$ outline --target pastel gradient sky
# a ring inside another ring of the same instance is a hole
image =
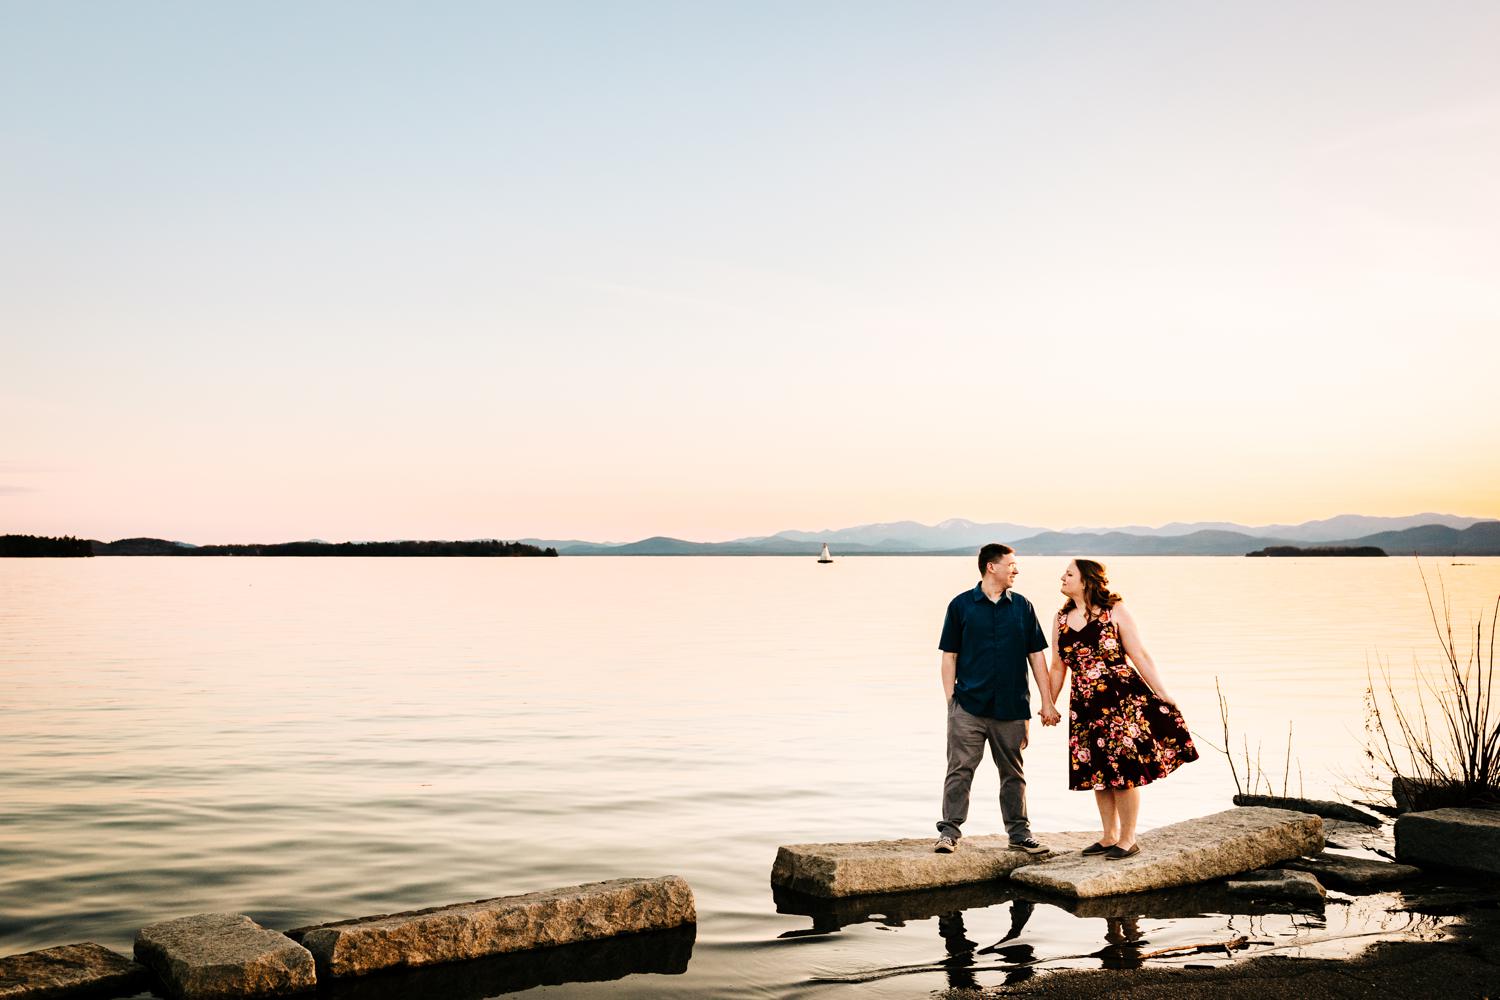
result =
[[[1500,6],[1490,3],[588,3],[4,3],[0,9],[0,531],[198,541],[539,536],[624,540],[659,533],[706,539],[906,518],[1004,520],[1058,527],[1210,519],[1292,522],[1344,512],[1500,514],[1500,59]]]

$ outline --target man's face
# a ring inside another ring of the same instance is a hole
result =
[[[999,559],[988,564],[988,570],[991,574],[1004,588],[1012,587],[1019,572],[1014,553],[1008,553]]]

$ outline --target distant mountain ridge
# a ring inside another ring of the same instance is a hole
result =
[[[1500,530],[1500,521],[1446,514],[1420,514],[1401,517],[1345,515],[1300,524],[1253,527],[1221,522],[1175,523],[1158,527],[1058,531],[1007,522],[977,522],[955,518],[930,526],[909,520],[816,531],[793,530],[720,542],[696,542],[662,536],[621,544],[535,539],[523,539],[529,544],[554,547],[563,555],[803,555],[827,543],[836,555],[880,554],[921,555],[972,553],[979,545],[992,541],[1006,542],[1025,555],[1240,555],[1269,546],[1307,544],[1381,547],[1392,555],[1421,554],[1500,555],[1500,540],[1491,539],[1491,532]]]
[[[1115,531],[1136,535],[1179,536],[1203,530],[1229,531],[1264,537],[1273,537],[1320,543],[1384,531],[1393,531],[1429,525],[1441,525],[1460,530],[1487,519],[1429,512],[1399,517],[1385,517],[1345,514],[1295,525],[1277,524],[1250,526],[1227,522],[1172,522],[1158,527],[1130,526],[1107,528],[1076,527],[1067,530],[1072,533],[1099,533]]]

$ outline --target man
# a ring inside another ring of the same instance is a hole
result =
[[[981,578],[977,586],[958,595],[949,604],[939,645],[942,652],[941,678],[948,705],[947,730],[947,769],[936,852],[949,853],[956,849],[967,814],[973,775],[987,742],[1000,775],[999,802],[1010,844],[1035,855],[1049,851],[1032,837],[1026,807],[1022,751],[1027,746],[1030,711],[1026,674],[1028,665],[1043,697],[1042,722],[1054,725],[1061,717],[1048,703],[1049,680],[1043,652],[1048,645],[1030,601],[1011,589],[1019,570],[1011,547],[993,542],[984,546],[977,555]]]

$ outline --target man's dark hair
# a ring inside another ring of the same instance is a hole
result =
[[[981,576],[985,573],[988,565],[1001,559],[1005,556],[1014,552],[1013,547],[1000,543],[988,543],[979,550],[978,557],[978,565]]]

